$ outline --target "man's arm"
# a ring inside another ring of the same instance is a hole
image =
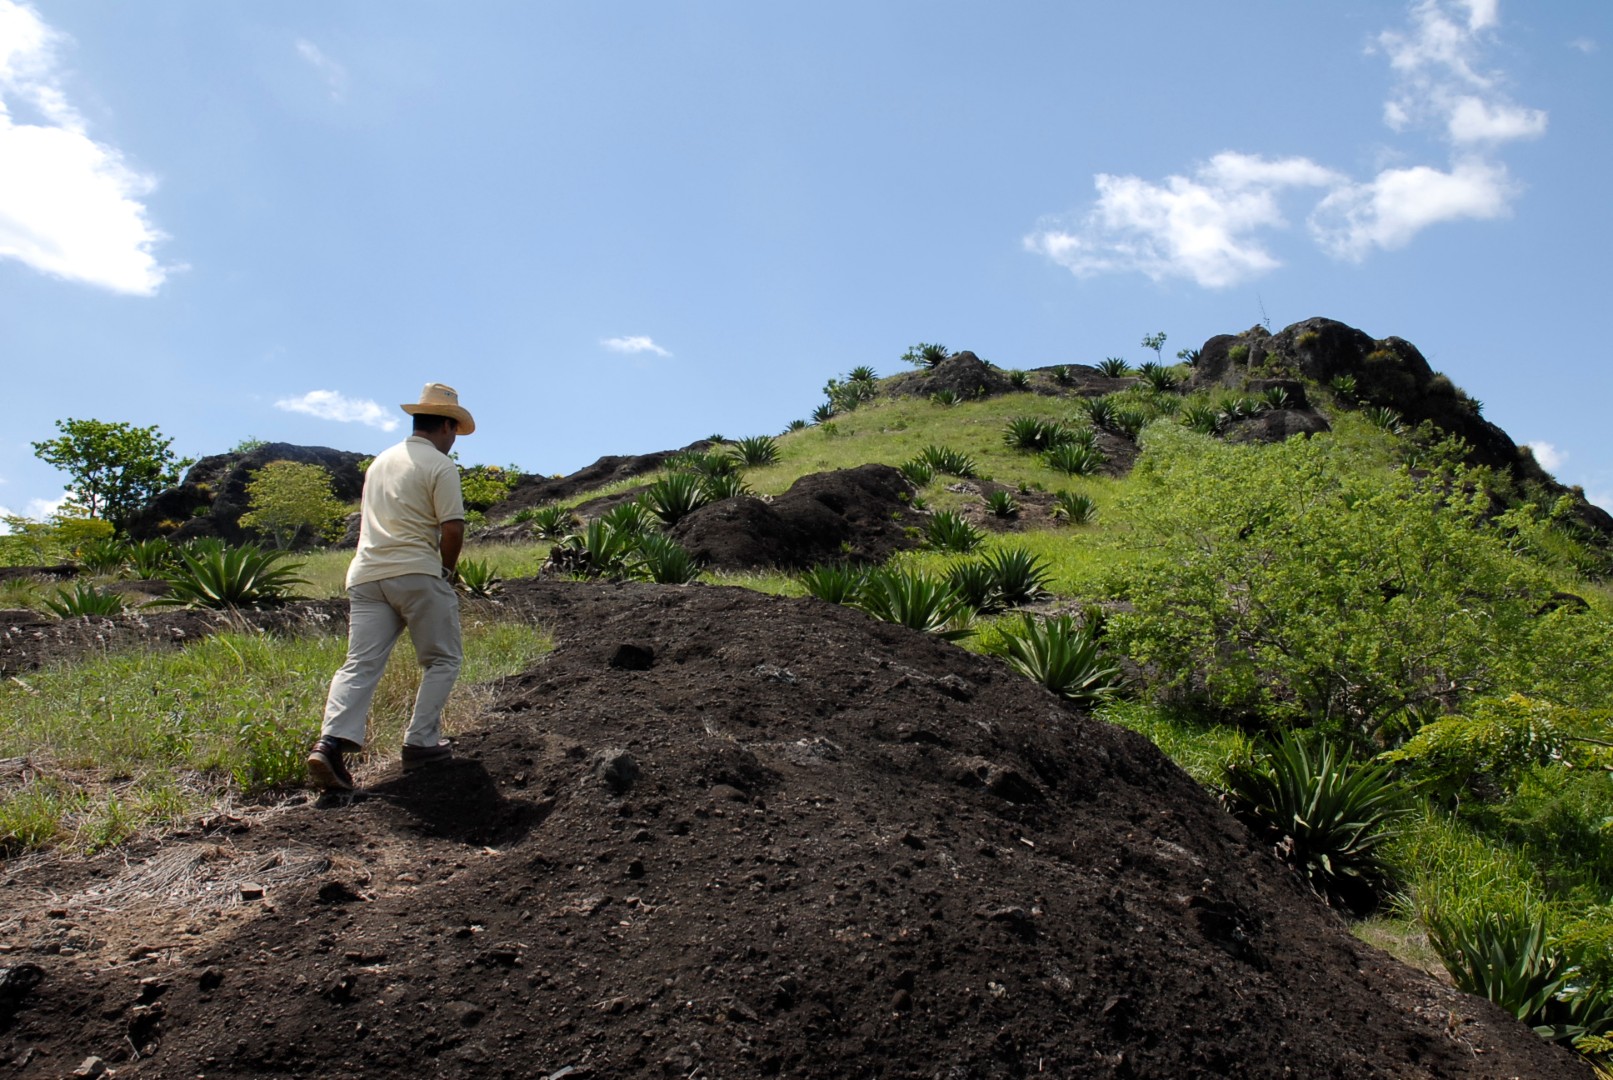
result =
[[[464,520],[452,520],[440,524],[440,545],[439,549],[442,563],[451,576],[455,570],[463,545],[465,526]]]

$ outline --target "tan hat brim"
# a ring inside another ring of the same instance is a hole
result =
[[[400,406],[408,415],[424,414],[450,417],[458,423],[458,434],[465,435],[475,433],[475,423],[471,414],[460,405],[407,403]]]

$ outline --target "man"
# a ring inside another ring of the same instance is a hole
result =
[[[365,473],[359,543],[345,580],[350,600],[349,648],[346,661],[331,681],[321,734],[306,762],[311,782],[328,791],[352,791],[355,785],[342,755],[363,749],[370,704],[392,648],[407,626],[423,673],[401,753],[405,770],[451,758],[452,746],[440,737],[441,713],[460,669],[462,655],[458,597],[452,583],[464,536],[464,510],[458,467],[448,456],[457,436],[475,431],[473,416],[459,405],[456,390],[440,383],[427,383],[418,403],[400,406],[413,417],[413,435],[374,458]]]

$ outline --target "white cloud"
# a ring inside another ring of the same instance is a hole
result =
[[[648,336],[624,336],[601,339],[600,344],[608,350],[628,354],[633,354],[649,352],[662,357],[669,357],[673,354],[657,344]]]
[[[1523,444],[1530,449],[1536,461],[1548,472],[1556,473],[1569,458],[1569,454],[1565,451],[1559,451],[1551,442],[1537,441]]]
[[[1568,46],[1581,52],[1587,55],[1595,53],[1599,48],[1598,42],[1588,37],[1580,36],[1568,42]]]
[[[143,200],[155,187],[154,179],[127,166],[117,149],[90,137],[83,119],[68,101],[57,81],[56,47],[64,40],[29,6],[16,0],[0,0],[0,163],[0,257],[15,258],[46,274],[136,295],[153,295],[169,271],[158,264],[152,249],[165,237],[150,221]],[[33,123],[17,119],[18,109],[32,114]]]
[[[1091,212],[1068,228],[1052,221],[1023,240],[1026,248],[1043,254],[1080,276],[1122,271],[1140,271],[1151,278],[1186,277],[1207,288],[1225,287],[1248,279],[1280,265],[1257,237],[1257,233],[1286,226],[1277,195],[1290,188],[1338,185],[1345,178],[1304,158],[1270,159],[1230,152],[1219,154],[1187,176],[1172,176],[1157,184],[1132,176],[1097,175],[1095,182],[1099,197]]]
[[[286,411],[302,413],[322,419],[350,423],[360,423],[389,432],[398,428],[399,422],[390,410],[371,400],[350,398],[336,391],[326,390],[312,390],[298,397],[284,398],[275,403],[276,407]]]
[[[1332,256],[1358,262],[1375,248],[1394,249],[1406,246],[1417,233],[1434,224],[1465,219],[1491,219],[1505,215],[1517,188],[1504,166],[1475,159],[1457,163],[1449,172],[1426,166],[1383,170],[1370,182],[1342,186],[1323,199],[1308,220],[1313,237]]]
[[[332,59],[313,43],[305,39],[299,39],[294,43],[298,55],[319,73],[325,81],[331,97],[336,102],[344,99],[348,83],[348,74],[344,66]]]
[[[1282,265],[1269,244],[1289,226],[1280,201],[1308,188],[1319,192],[1307,218],[1310,237],[1327,255],[1357,262],[1375,250],[1402,248],[1424,229],[1443,222],[1503,218],[1522,189],[1492,152],[1503,143],[1546,133],[1548,113],[1513,103],[1501,89],[1505,77],[1482,66],[1485,49],[1499,24],[1499,0],[1413,0],[1407,28],[1378,34],[1373,49],[1387,57],[1396,82],[1383,110],[1385,124],[1397,131],[1424,126],[1452,147],[1448,165],[1393,166],[1361,181],[1305,157],[1271,158],[1229,150],[1186,174],[1157,181],[1102,172],[1095,177],[1097,199],[1084,214],[1043,220],[1023,245],[1082,276],[1139,271],[1155,280],[1181,276],[1209,289],[1234,285]]]

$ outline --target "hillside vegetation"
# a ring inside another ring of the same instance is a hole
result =
[[[1613,592],[1607,587],[1613,520],[1552,479],[1407,343],[1311,319],[1272,336],[1261,329],[1213,339],[1175,365],[1069,365],[1020,373],[932,346],[914,348],[908,373],[837,373],[812,419],[774,437],[697,442],[680,453],[612,460],[586,484],[508,473],[466,555],[491,628],[499,626],[498,582],[537,574],[737,585],[786,596],[818,595],[991,654],[1099,717],[1149,736],[1368,938],[1502,1005],[1545,1035],[1602,1058],[1613,1043]],[[108,657],[12,681],[0,755],[48,755],[60,768],[5,788],[0,839],[13,852],[61,843],[114,843],[140,825],[154,828],[197,805],[174,794],[173,769],[208,773],[238,798],[293,784],[298,749],[315,735],[314,699],[333,665],[329,643],[308,657],[252,660],[222,638],[215,668],[286,703],[268,735],[207,720],[208,739],[172,737],[172,706],[141,712],[100,685],[138,686],[143,663]],[[805,477],[873,465],[900,469],[904,487],[884,515],[876,566],[860,518],[831,553],[787,567],[730,565],[687,539],[756,529]],[[84,730],[66,739],[67,714],[88,700],[142,734],[120,743]],[[302,595],[336,596],[345,552],[308,554],[300,567]],[[502,630],[489,643],[488,673],[516,672],[545,646]],[[55,594],[37,584],[10,584],[12,603],[36,603]],[[193,676],[164,671],[154,700]],[[128,575],[111,565],[92,584]]]

